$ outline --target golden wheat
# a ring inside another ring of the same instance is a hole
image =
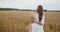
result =
[[[0,32],[28,32],[28,29],[26,29],[27,25],[31,22],[31,20],[34,15],[34,11],[0,11]],[[45,17],[45,21],[44,30],[46,32],[60,32],[60,21],[59,23],[60,19],[60,14],[59,16],[60,12],[44,12]]]

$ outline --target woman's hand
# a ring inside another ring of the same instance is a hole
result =
[[[43,24],[39,21],[34,21],[34,18],[32,18],[31,21],[31,23],[36,23],[40,25],[41,25]]]
[[[40,22],[33,21],[30,23],[36,23],[40,25],[42,25],[42,23]]]
[[[39,22],[36,24],[43,25],[41,24],[43,23]]]

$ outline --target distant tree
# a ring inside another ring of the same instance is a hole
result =
[[[48,10],[43,10],[46,11]]]

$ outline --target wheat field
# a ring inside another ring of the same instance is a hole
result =
[[[28,32],[29,30],[28,29],[30,29],[26,26],[28,26],[28,25],[31,21],[32,17],[34,17],[34,13],[36,12],[33,11],[0,11],[0,32]],[[60,32],[60,12],[44,12],[45,18],[44,31],[47,32]],[[27,27],[27,29],[26,28]]]

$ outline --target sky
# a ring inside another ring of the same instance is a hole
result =
[[[36,9],[38,5],[42,5],[44,9],[49,10],[60,10],[60,3],[59,5],[60,1],[60,0],[0,0],[0,8],[11,8],[24,9],[31,9],[36,10]]]

